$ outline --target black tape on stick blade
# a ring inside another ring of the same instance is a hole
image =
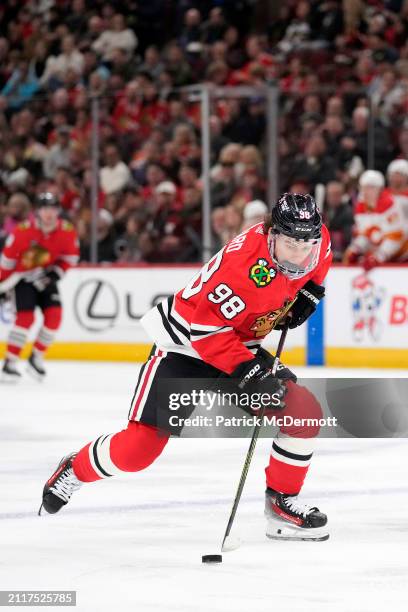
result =
[[[202,562],[205,563],[221,563],[222,561],[222,555],[218,554],[214,554],[216,555],[203,555],[202,558]]]

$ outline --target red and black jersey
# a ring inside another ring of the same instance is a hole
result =
[[[271,260],[267,242],[267,236],[261,223],[250,228],[233,239],[206,264],[191,280],[187,286],[146,313],[141,322],[158,347],[168,351],[179,352],[202,360],[230,374],[239,363],[251,359],[265,337],[273,328],[277,320],[289,308],[297,293],[309,279],[321,285],[327,273],[332,259],[328,229],[323,225],[321,247],[317,266],[310,273],[299,279],[290,280],[276,269]]]
[[[60,277],[72,266],[77,263],[79,256],[79,246],[76,232],[72,224],[64,220],[59,220],[54,230],[48,233],[44,233],[36,220],[20,223],[7,238],[0,260],[0,283],[17,273],[19,278],[29,281],[36,276],[41,269],[51,268],[57,272]]]

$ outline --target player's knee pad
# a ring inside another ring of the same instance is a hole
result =
[[[292,417],[293,423],[285,426],[281,428],[282,433],[295,437],[310,438],[318,436],[320,428],[319,422],[323,415],[320,403],[314,395],[307,388],[289,381],[287,384],[288,391],[285,397],[286,408],[283,415]]]
[[[112,438],[110,447],[112,460],[120,470],[131,472],[142,470],[149,466],[161,453],[169,439],[169,435],[152,426],[146,425],[142,423],[130,421],[127,428]]]
[[[15,322],[14,324],[19,327],[29,329],[32,325],[34,322],[34,311],[32,310],[22,310],[17,312]]]
[[[43,325],[48,329],[53,330],[57,330],[61,324],[62,316],[62,308],[59,306],[50,306],[52,307],[45,308],[43,312],[44,319]]]

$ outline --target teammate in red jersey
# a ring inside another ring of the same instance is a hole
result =
[[[281,363],[274,378],[271,372],[274,357],[260,346],[262,341],[272,329],[281,327],[285,317],[290,317],[290,328],[299,326],[313,313],[324,294],[322,283],[330,266],[331,254],[329,235],[322,222],[314,200],[310,195],[284,194],[275,205],[269,219],[250,228],[232,240],[206,264],[185,288],[160,303],[143,317],[142,324],[155,342],[148,361],[142,366],[130,408],[128,427],[119,433],[102,435],[79,451],[64,458],[44,487],[42,507],[49,513],[58,512],[69,500],[73,492],[84,483],[146,468],[160,455],[170,436],[168,403],[161,404],[160,382],[166,379],[207,379],[232,378],[240,389],[259,390],[272,382],[275,389],[285,393],[285,406],[280,406],[282,414],[304,419],[321,417],[321,408],[315,397],[305,388],[296,383],[296,376]],[[318,428],[300,424],[282,427],[273,443],[269,464],[266,469],[266,496],[267,536],[274,538],[305,539],[320,540],[327,539],[327,517],[316,508],[302,505],[297,499],[311,460]]]
[[[46,374],[43,363],[43,355],[52,342],[61,322],[62,308],[58,287],[58,282],[69,268],[77,263],[79,255],[77,235],[71,223],[59,219],[59,202],[53,194],[46,192],[39,195],[36,200],[36,220],[22,223],[9,235],[0,259],[0,294],[4,296],[12,290],[14,294],[16,313],[16,317],[7,342],[6,356],[2,370],[2,380],[6,382],[17,382],[21,377],[17,364],[21,352],[26,342],[29,331],[34,321],[34,313],[36,306],[42,310],[43,322],[33,346],[33,350],[28,361],[28,371],[38,379],[43,379]]]

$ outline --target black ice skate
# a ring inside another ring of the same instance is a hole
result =
[[[43,490],[43,499],[38,514],[41,515],[41,510],[44,508],[48,513],[53,514],[58,512],[63,506],[67,504],[71,497],[73,492],[79,489],[83,483],[76,478],[72,466],[72,462],[77,453],[73,453],[63,458],[59,464],[56,470],[46,483]]]
[[[1,382],[10,383],[14,384],[19,382],[22,378],[20,373],[17,368],[17,364],[16,360],[9,359],[5,359],[1,372]]]
[[[266,534],[268,538],[274,539],[323,541],[329,539],[329,534],[326,527],[327,521],[327,516],[321,512],[316,507],[312,507],[299,503],[296,496],[280,493],[269,488],[266,490],[265,505],[265,515],[267,519],[267,525]]]
[[[27,371],[35,380],[39,381],[43,381],[46,375],[46,371],[44,367],[44,363],[42,357],[37,354],[33,352],[30,356],[27,363]]]

